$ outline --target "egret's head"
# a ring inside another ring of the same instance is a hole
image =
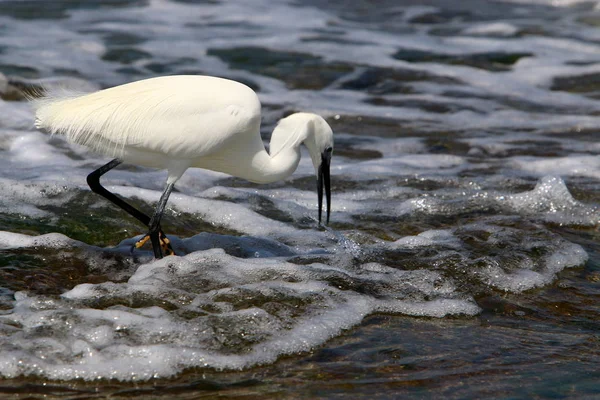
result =
[[[326,222],[329,223],[331,204],[330,173],[330,166],[334,143],[333,138],[333,131],[327,122],[320,116],[313,114],[309,126],[309,133],[304,143],[308,149],[314,166],[317,178],[317,187],[319,214],[319,223],[321,223],[322,208],[323,202],[323,186],[325,189],[327,208],[327,215]]]
[[[327,224],[329,221],[331,202],[330,177],[330,165],[333,149],[333,133],[331,128],[327,122],[319,115],[308,113],[295,113],[279,121],[279,122],[273,133],[270,145],[271,156],[275,156],[276,154],[284,149],[293,148],[298,152],[300,143],[304,143],[308,150],[314,166],[317,177],[317,185],[319,216],[319,223],[321,223],[323,196],[323,188],[325,188],[327,207]]]

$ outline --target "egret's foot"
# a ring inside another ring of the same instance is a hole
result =
[[[171,243],[167,236],[161,231],[159,233],[159,238],[162,251],[165,256],[175,255],[174,251],[172,248]]]
[[[172,248],[170,241],[166,235],[161,231],[159,231],[159,241],[162,251],[165,256],[173,255],[175,254]],[[145,245],[150,239],[150,234],[146,234],[143,238],[136,242],[133,247],[138,249]]]

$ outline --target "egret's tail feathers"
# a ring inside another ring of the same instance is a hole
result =
[[[53,126],[61,114],[61,108],[66,108],[68,102],[73,99],[85,95],[86,93],[79,92],[62,88],[40,88],[40,96],[28,96],[28,99],[35,111],[35,127],[38,129],[43,129],[53,134],[60,133],[58,129],[53,129]]]
[[[53,134],[63,134],[68,141],[86,146],[93,150],[113,156],[118,156],[122,150],[122,144],[112,143],[96,133],[101,130],[110,120],[110,116],[106,116],[106,105],[100,104],[89,98],[90,94],[63,88],[53,88],[46,91],[44,97],[30,100],[35,110],[35,128]]]

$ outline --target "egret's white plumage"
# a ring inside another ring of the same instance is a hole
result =
[[[223,172],[258,183],[267,183],[282,179],[292,174],[300,160],[299,144],[304,143],[308,148],[320,185],[319,205],[321,206],[322,186],[324,181],[329,202],[329,162],[333,145],[332,130],[323,118],[315,114],[297,113],[281,120],[273,132],[271,140],[270,154],[266,151],[260,136],[261,108],[259,100],[254,91],[241,83],[221,78],[202,76],[172,76],[143,80],[87,94],[82,94],[65,91],[52,91],[44,98],[33,101],[36,112],[36,126],[53,134],[63,134],[71,142],[83,145],[103,154],[134,164],[168,170],[167,185],[173,185],[190,166]],[[100,173],[98,177],[118,163]]]

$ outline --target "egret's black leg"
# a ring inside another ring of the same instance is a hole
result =
[[[147,226],[150,224],[150,217],[132,206],[105,188],[100,183],[100,177],[110,170],[120,165],[123,161],[119,159],[115,159],[89,174],[87,178],[87,182],[93,192],[99,194],[107,199]]]
[[[104,197],[147,226],[150,226],[151,219],[149,216],[135,208],[105,188],[100,183],[100,177],[107,172],[121,164],[123,161],[119,159],[113,159],[113,160],[89,174],[87,178],[87,182],[92,191]],[[165,252],[170,255],[174,253],[168,239],[159,226],[158,225],[158,230],[161,244],[165,247]],[[138,243],[143,242],[138,246],[136,243],[136,247],[142,247],[144,239]]]
[[[162,233],[160,230],[160,221],[164,212],[168,199],[174,187],[174,183],[168,183],[161,197],[149,224],[149,235],[151,240],[155,258],[159,259],[162,258],[161,246],[160,241],[160,234]]]

